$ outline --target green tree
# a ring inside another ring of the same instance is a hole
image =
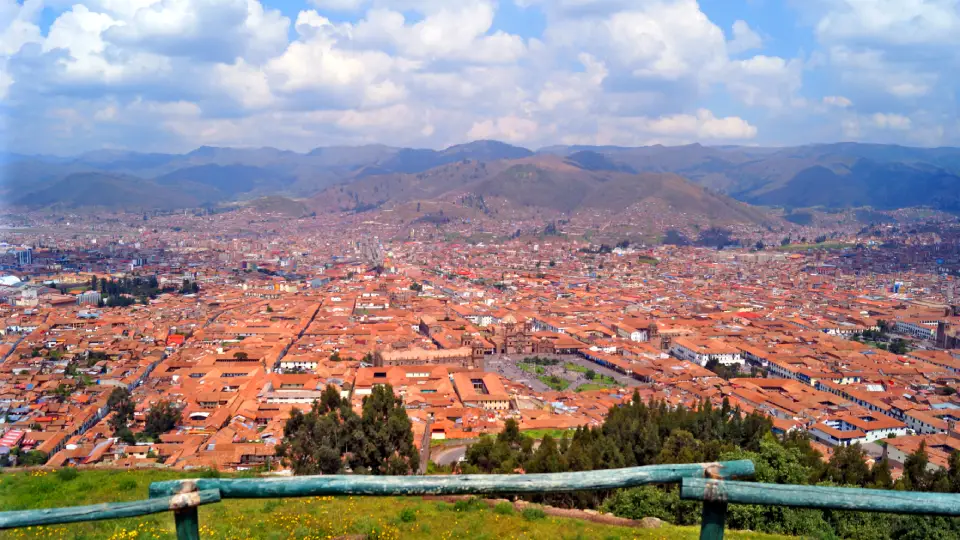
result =
[[[859,443],[849,446],[838,446],[829,460],[825,473],[825,478],[836,484],[863,487],[872,481],[871,472],[865,461],[866,455]]]
[[[341,399],[335,387],[328,385],[321,397],[306,414],[294,408],[284,428],[284,439],[276,448],[277,456],[298,475],[311,474],[331,474],[345,472],[349,469],[356,473],[387,474],[409,474],[417,469],[419,456],[413,443],[412,426],[401,401],[393,396],[392,388],[388,385],[375,387],[371,395],[364,399],[362,416],[357,415],[350,406],[349,402]]]
[[[885,457],[874,462],[870,470],[870,482],[866,487],[877,489],[891,489],[894,483],[892,477],[889,460]]]
[[[909,455],[904,462],[904,473],[898,483],[898,488],[910,491],[926,491],[931,487],[932,479],[930,474],[927,470],[927,466],[929,461],[925,441],[921,441],[921,443],[917,450]]]
[[[545,435],[539,446],[526,466],[526,472],[531,473],[548,473],[561,472],[563,468],[561,457],[556,440],[551,435]]]
[[[703,460],[703,450],[701,441],[697,440],[690,431],[680,430],[675,430],[665,441],[657,459],[657,463],[670,464],[697,463]]]
[[[129,392],[126,388],[118,387],[113,389],[108,397],[107,407],[113,414],[108,422],[115,436],[128,443],[131,444],[136,441],[129,427],[129,423],[133,420],[135,410],[135,406]]]
[[[41,451],[36,450],[33,450],[20,454],[18,458],[18,464],[29,467],[30,466],[37,466],[45,464],[48,458],[47,454]]]
[[[339,390],[334,386],[328,384],[323,391],[318,403],[321,414],[326,414],[338,410],[343,403]]]
[[[401,399],[395,396],[391,385],[376,385],[369,396],[363,398],[362,425],[365,436],[365,443],[361,447],[359,453],[361,464],[373,474],[407,474],[416,470],[419,464],[419,455],[413,442],[412,426]]]
[[[173,429],[180,423],[182,416],[180,409],[168,401],[162,400],[152,406],[148,412],[145,421],[144,433],[155,439],[161,435]]]
[[[900,354],[898,355],[906,354],[909,350],[906,341],[900,338],[895,338],[891,343],[889,347],[889,351],[895,354]]]

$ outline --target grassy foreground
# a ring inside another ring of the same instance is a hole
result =
[[[200,508],[201,536],[205,538],[240,539],[322,539],[348,535],[365,535],[372,539],[443,539],[460,538],[483,539],[517,538],[570,539],[629,539],[698,538],[698,527],[674,527],[666,524],[660,529],[637,529],[602,525],[580,520],[550,517],[534,512],[517,513],[510,508],[491,509],[478,501],[464,501],[454,504],[424,500],[420,498],[312,497],[296,499],[230,500]],[[0,509],[11,510],[127,501],[146,498],[148,485],[151,481],[197,476],[166,471],[83,471],[72,480],[54,473],[30,473],[0,474]],[[0,538],[124,539],[128,540],[176,538],[172,513],[137,518],[0,531]],[[726,537],[734,539],[772,539],[776,536],[730,531]]]

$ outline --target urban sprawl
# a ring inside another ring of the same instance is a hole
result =
[[[634,396],[693,408],[706,401],[768,416],[776,433],[805,432],[825,457],[838,447],[860,443],[871,460],[888,459],[897,478],[905,458],[924,444],[932,467],[946,467],[950,454],[960,449],[960,277],[960,223],[948,221],[823,230],[798,226],[785,232],[733,231],[750,242],[720,248],[623,241],[590,242],[565,222],[537,232],[509,222],[499,232],[482,223],[399,225],[358,215],[288,218],[242,209],[224,213],[196,212],[149,215],[73,216],[6,223],[0,246],[0,465],[245,470],[284,469],[275,452],[293,408],[308,409],[331,384],[358,410],[377,385],[389,384],[407,409],[417,447],[439,465],[453,465],[482,433],[499,433],[510,418],[524,431],[555,433],[602,424],[607,412]],[[118,388],[131,392],[129,411],[110,399]]]

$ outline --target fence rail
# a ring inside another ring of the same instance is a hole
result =
[[[751,478],[754,473],[754,464],[748,460],[726,462],[652,466],[582,472],[544,474],[409,476],[376,476],[340,475],[279,478],[173,480],[152,483],[149,492],[151,497],[167,496],[193,486],[200,490],[218,489],[223,498],[267,498],[333,495],[388,496],[439,495],[479,495],[511,493],[546,493],[603,490],[654,484],[678,483],[685,478]]]
[[[681,498],[716,503],[731,503],[858,511],[949,516],[960,516],[960,495],[951,494],[910,492],[886,490],[815,486],[803,486],[687,478],[683,478],[681,486]]]
[[[514,475],[470,475],[401,477],[344,475],[249,479],[211,478],[155,482],[149,487],[149,500],[64,508],[0,512],[0,529],[130,517],[173,511],[179,540],[199,539],[198,506],[232,498],[258,498],[303,497],[324,495],[403,496],[419,495],[548,493],[626,488],[650,484],[680,483],[682,499],[704,501],[700,540],[720,540],[724,537],[727,508],[729,503],[786,506],[810,508],[955,516],[960,516],[960,495],[922,493],[814,486],[793,486],[736,481],[735,478],[753,478],[754,466],[750,460],[678,465],[664,465],[569,473]]]
[[[119,503],[107,503],[84,506],[43,509],[0,512],[0,529],[7,529],[31,526],[39,526],[144,516],[171,511],[175,512],[221,501],[221,493],[216,490],[204,490],[202,491],[182,493],[159,498]]]

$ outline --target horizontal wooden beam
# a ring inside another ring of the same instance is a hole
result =
[[[748,460],[726,462],[671,465],[659,465],[618,469],[546,474],[399,476],[340,475],[236,479],[218,478],[153,482],[150,487],[150,497],[162,497],[181,491],[184,483],[194,483],[200,490],[219,489],[223,498],[266,498],[331,495],[397,496],[514,493],[546,493],[623,488],[649,484],[679,483],[681,479],[690,477],[711,478],[751,478],[754,473],[754,464]]]
[[[219,490],[204,490],[198,492],[173,494],[165,497],[122,503],[109,503],[72,507],[27,510],[0,512],[0,529],[6,529],[31,526],[51,525],[78,522],[134,517],[178,510],[221,501]]]
[[[855,488],[771,484],[761,483],[690,478],[683,478],[680,498],[688,500],[824,509],[951,516],[960,516],[960,495],[954,494],[927,493]]]

